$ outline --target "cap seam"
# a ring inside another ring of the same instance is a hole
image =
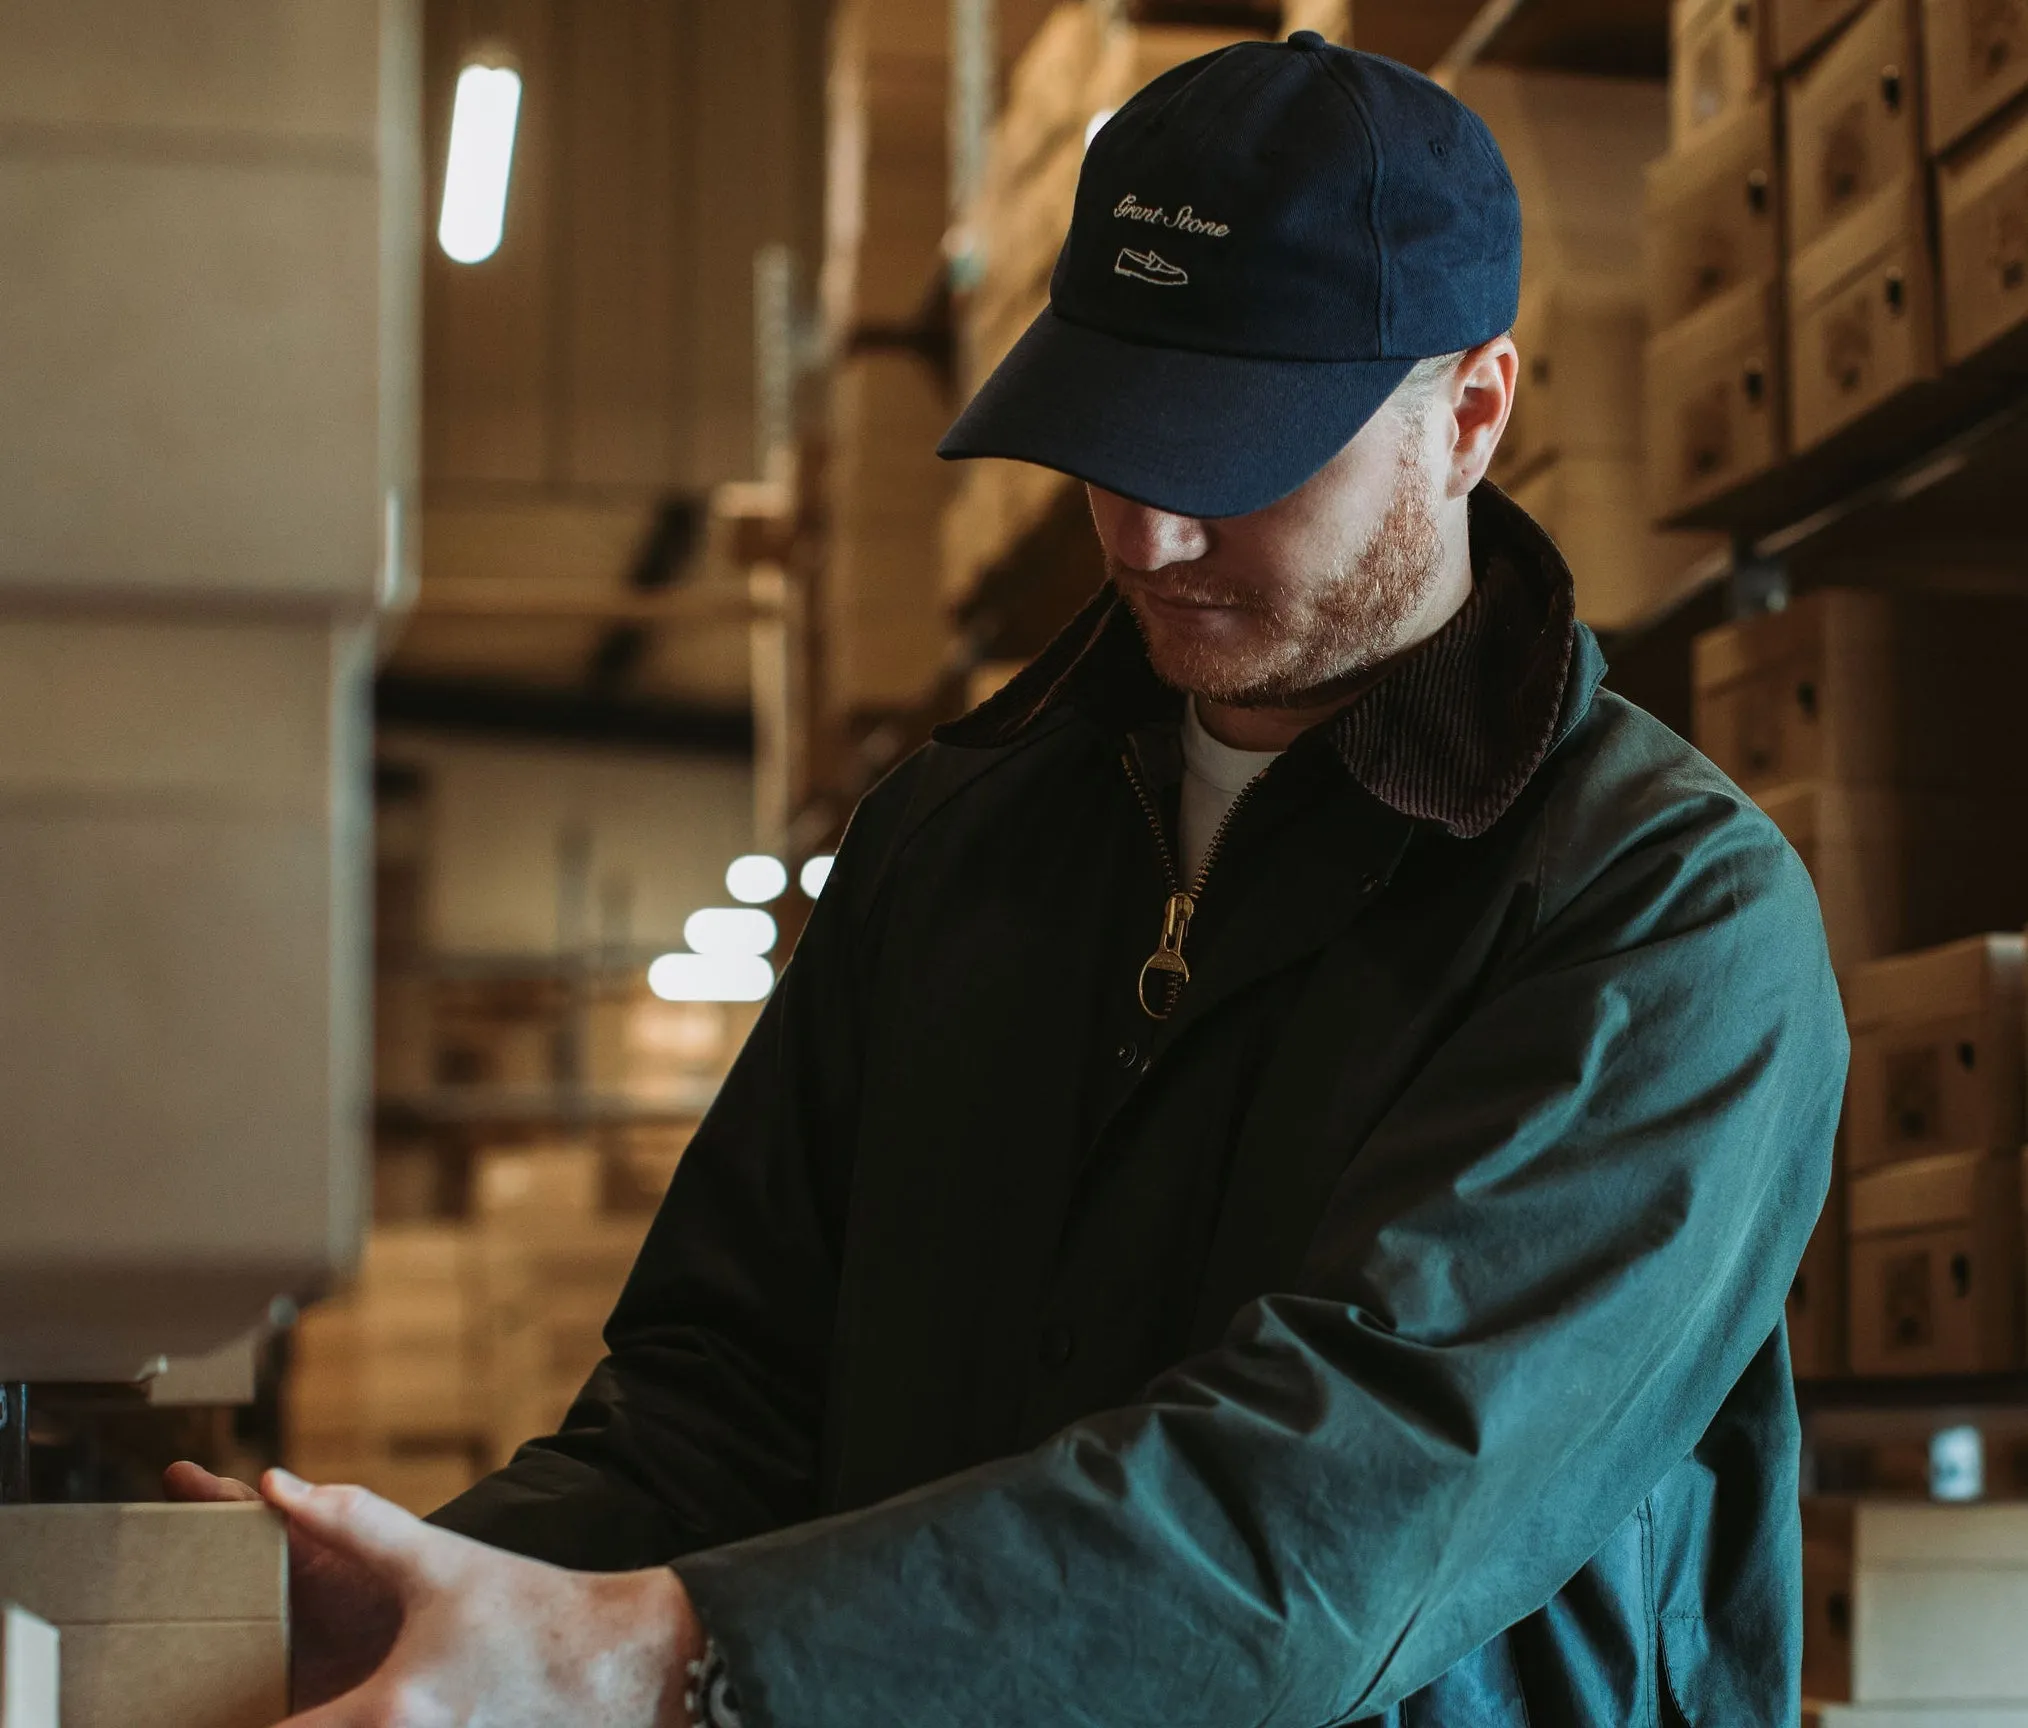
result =
[[[1380,263],[1375,288],[1376,345],[1385,351],[1391,344],[1391,255],[1384,244],[1379,214],[1384,166],[1377,133],[1361,99],[1340,75],[1340,68],[1327,53],[1312,55],[1352,109],[1368,145],[1371,172],[1366,214],[1370,239]]]

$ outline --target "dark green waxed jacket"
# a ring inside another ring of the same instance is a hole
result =
[[[1415,761],[1379,774],[1389,743],[1321,727],[1275,764],[1233,823],[1188,935],[1192,978],[1164,1023],[1133,1005],[1134,976],[1161,920],[1164,860],[1129,769],[1159,753],[1165,702],[1107,595],[1007,694],[902,767],[862,805],[793,963],[687,1155],[607,1333],[610,1352],[565,1425],[437,1516],[500,1546],[598,1570],[674,1561],[740,1684],[749,1728],[890,1728],[894,1723],[1113,1728],[1555,1728],[1796,1723],[1801,1612],[1797,1447],[1782,1302],[1825,1194],[1847,1046],[1816,904],[1800,863],[1750,801],[1666,728],[1604,690],[1597,644],[1568,622],[1568,574],[1534,525],[1488,488],[1474,502],[1474,560],[1535,599],[1481,654],[1546,703],[1544,736],[1472,821],[1417,814]],[[1432,724],[1406,755],[1475,747]]]

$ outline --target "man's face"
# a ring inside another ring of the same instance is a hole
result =
[[[1437,520],[1452,442],[1432,435],[1450,426],[1443,402],[1413,384],[1391,398],[1345,449],[1298,491],[1259,512],[1236,518],[1198,519],[1166,515],[1094,487],[1088,490],[1109,573],[1133,611],[1157,674],[1176,688],[1235,707],[1284,705],[1390,658],[1444,575],[1446,550]]]

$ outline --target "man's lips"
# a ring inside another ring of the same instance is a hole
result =
[[[1135,600],[1164,612],[1186,617],[1238,610],[1237,604],[1229,599],[1183,595],[1138,583],[1128,583],[1127,588]]]

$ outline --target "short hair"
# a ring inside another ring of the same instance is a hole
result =
[[[1419,395],[1429,394],[1446,380],[1470,350],[1460,350],[1451,353],[1425,358],[1415,362],[1401,387],[1404,392]]]

